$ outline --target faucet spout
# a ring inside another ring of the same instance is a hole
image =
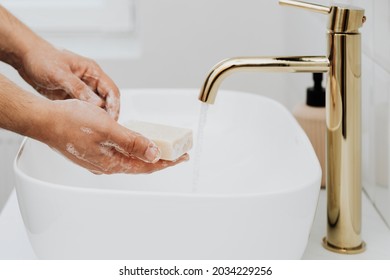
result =
[[[308,72],[319,73],[328,72],[330,63],[326,56],[304,56],[300,57],[294,56],[289,57],[244,57],[230,58],[220,62],[213,67],[209,73],[204,83],[200,93],[199,100],[206,103],[213,104],[215,101],[219,86],[226,77],[236,72],[252,71],[267,72],[288,72],[292,73],[297,72]]]

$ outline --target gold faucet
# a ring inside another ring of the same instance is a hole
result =
[[[231,58],[223,61],[214,66],[207,77],[200,94],[199,98],[202,102],[213,104],[220,84],[227,76],[235,72],[247,71],[286,72],[319,72],[328,73],[326,96],[326,117],[327,129],[326,162],[327,176],[326,180],[327,198],[327,235],[323,240],[323,247],[335,252],[350,254],[359,253],[365,251],[365,244],[361,238],[361,36],[358,29],[365,23],[364,9],[356,7],[339,5],[328,7],[299,1],[279,0],[279,4],[298,7],[328,15],[328,56],[276,57],[245,57]]]

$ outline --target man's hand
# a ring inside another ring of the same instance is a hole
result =
[[[64,155],[72,161],[96,174],[130,173],[134,174],[154,172],[177,164],[184,161],[188,160],[188,155],[183,156],[174,162],[159,160],[160,156],[160,152],[157,146],[150,140],[137,133],[130,130],[120,125],[115,121],[102,109],[86,102],[72,99],[72,100],[59,101],[53,102],[52,111],[52,117],[49,125],[40,132],[40,138],[51,147]]]
[[[77,55],[68,51],[59,50],[47,43],[39,41],[38,45],[23,54],[21,65],[17,69],[21,76],[40,93],[53,100],[73,98],[85,101],[105,109],[112,118],[117,120],[119,115],[120,100],[119,91],[114,83],[93,60]]]
[[[160,160],[160,151],[153,142],[139,134],[120,126],[117,122],[120,106],[118,89],[113,82],[94,61],[66,51],[58,50],[37,35],[0,5],[0,60],[12,65],[31,86],[51,100],[32,94],[21,89],[0,74],[0,128],[4,128],[35,139],[47,144],[64,155],[72,161],[96,174],[131,173],[149,173],[175,165],[188,159],[188,155],[183,156],[174,162]]]

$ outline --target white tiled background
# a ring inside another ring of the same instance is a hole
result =
[[[364,147],[363,168],[363,183],[366,190],[375,205],[383,215],[389,226],[390,222],[390,210],[389,165],[390,152],[389,145],[390,141],[389,132],[390,118],[389,111],[390,81],[390,0],[377,0],[373,1],[355,0],[350,3],[366,8],[367,21],[362,31],[364,37],[363,44],[363,116],[364,120],[363,125],[363,143]]]
[[[136,0],[136,23],[140,53],[134,57],[123,57],[113,56],[108,49],[106,54],[98,55],[94,52],[82,54],[95,58],[121,88],[160,87],[180,88],[184,87],[199,88],[209,68],[223,58],[234,56],[265,55],[326,55],[326,23],[325,16],[278,5],[277,1],[242,0],[238,1],[211,0]],[[363,49],[362,63],[363,67],[363,184],[373,202],[390,225],[390,195],[388,175],[390,171],[389,127],[390,123],[389,97],[390,91],[390,0],[337,0],[347,4],[351,4],[365,8],[367,21],[362,29]],[[306,88],[312,84],[310,74],[281,74],[249,73],[233,75],[221,87],[255,92],[274,98],[291,108],[296,104],[304,101]],[[0,209],[12,185],[10,171],[14,152],[9,148],[7,157],[0,146]],[[11,78],[21,85],[26,86],[8,66],[0,65],[0,72]],[[11,136],[0,131],[0,145],[4,145]],[[334,1],[317,0],[314,2],[328,5]],[[100,46],[94,45],[92,49],[96,50]]]

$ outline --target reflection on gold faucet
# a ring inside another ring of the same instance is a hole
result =
[[[279,0],[280,4],[298,7],[328,15],[328,56],[276,57],[246,57],[230,58],[219,63],[212,68],[202,88],[199,98],[202,102],[213,104],[215,100],[219,86],[226,77],[232,73],[245,71],[284,72],[328,72],[326,100],[327,140],[327,178],[326,182],[327,194],[327,212],[328,218],[327,235],[323,240],[324,247],[335,252],[352,254],[361,252],[365,250],[365,244],[361,238],[361,36],[358,29],[362,26],[365,21],[364,10],[360,8],[340,5],[329,7],[312,4],[299,1]]]

